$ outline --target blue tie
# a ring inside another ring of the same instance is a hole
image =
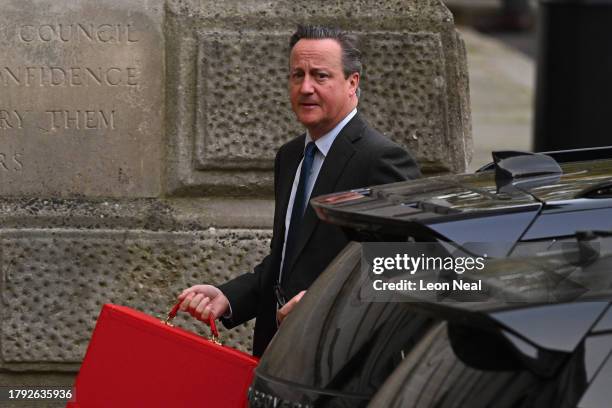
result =
[[[287,269],[290,265],[298,238],[300,229],[308,198],[306,190],[306,184],[311,172],[315,154],[317,150],[315,142],[309,142],[305,149],[304,156],[301,168],[298,186],[295,195],[292,210],[289,228],[286,240],[284,260],[282,270],[282,280],[286,283],[286,276]]]

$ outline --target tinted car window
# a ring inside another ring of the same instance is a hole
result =
[[[410,408],[414,407],[463,408],[489,407],[502,408],[553,407],[565,408],[574,407],[587,387],[583,345],[572,355],[568,355],[567,361],[558,372],[548,378],[537,376],[526,369],[500,370],[487,370],[470,367],[458,358],[450,344],[446,325],[442,324],[428,335],[407,357],[370,403],[369,407]],[[499,350],[499,359],[504,358],[505,350]]]
[[[612,230],[612,208],[604,208],[598,209],[578,211],[573,211],[562,213],[548,214],[544,214],[540,216],[526,233],[522,239],[525,240],[540,239],[550,237],[559,237],[571,235],[580,230]]]

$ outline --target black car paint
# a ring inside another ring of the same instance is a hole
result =
[[[414,354],[415,339],[434,323],[425,318],[401,335],[398,329],[423,312],[474,327],[498,327],[521,358],[536,358],[547,353],[568,357],[564,368],[586,372],[571,389],[566,399],[567,406],[594,407],[611,393],[601,385],[612,366],[612,315],[608,298],[594,304],[566,303],[563,314],[576,324],[555,324],[555,330],[528,333],[520,323],[531,319],[530,329],[552,322],[549,317],[560,315],[554,306],[528,307],[491,313],[446,311],[427,305],[419,309],[403,303],[364,303],[353,297],[350,289],[359,275],[355,243],[346,249],[313,286],[276,336],[258,367],[253,388],[273,397],[272,401],[326,407],[365,406],[372,397],[372,406],[406,406],[396,404],[410,387],[402,386],[411,377],[402,368],[405,356]],[[599,160],[595,162],[562,164],[563,174],[547,184],[521,183],[500,186],[492,170],[473,175],[447,176],[362,190],[358,199],[329,203],[324,196],[311,201],[321,219],[350,228],[378,233],[407,234],[423,238],[463,243],[495,239],[509,244],[498,256],[512,255],[520,242],[543,243],[545,248],[560,239],[572,237],[577,229],[612,229],[612,199],[605,194],[591,198],[585,198],[612,182],[612,160]],[[569,385],[561,382],[547,385],[550,389],[547,402],[551,404]],[[538,364],[518,375],[534,376]],[[392,347],[386,337],[397,338]]]

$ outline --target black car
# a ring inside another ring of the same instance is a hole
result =
[[[362,248],[369,244],[351,243],[330,265],[283,324],[259,364],[249,398],[251,407],[597,407],[612,405],[612,346],[612,177],[612,148],[604,148],[537,154],[503,152],[494,154],[494,163],[473,175],[447,176],[393,184],[315,198],[311,201],[321,219],[343,226],[355,240],[433,242],[477,255],[487,252],[490,258],[485,269],[469,276],[472,281],[478,279],[493,296],[469,301],[448,293],[433,300],[418,293],[399,292],[391,301],[364,299],[364,285],[370,284],[362,272]],[[428,275],[438,281],[453,279],[443,274]]]

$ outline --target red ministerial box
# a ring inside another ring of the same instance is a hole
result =
[[[209,340],[179,328],[172,327],[157,319],[127,307],[105,304],[102,309],[75,384],[74,401],[68,404],[69,408],[124,408],[145,407],[149,408],[216,407],[245,407],[247,403],[247,394],[258,359],[229,347],[219,345]]]

